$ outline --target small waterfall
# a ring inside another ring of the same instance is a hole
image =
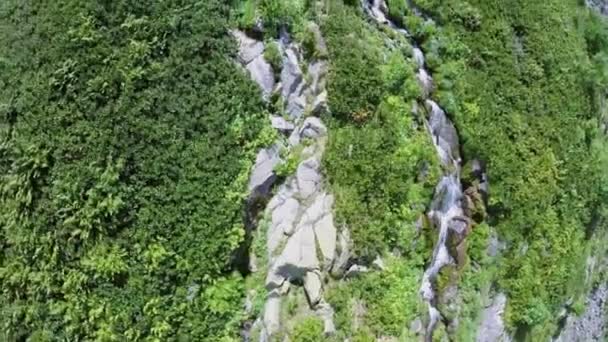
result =
[[[412,39],[413,57],[418,67],[417,77],[420,84],[423,89],[424,103],[429,115],[425,125],[432,139],[445,172],[437,186],[428,216],[439,230],[439,234],[430,264],[424,273],[420,290],[420,294],[428,306],[429,323],[426,329],[426,340],[431,342],[433,331],[442,316],[436,306],[437,294],[433,284],[442,268],[455,262],[449,251],[447,243],[451,233],[463,234],[464,215],[462,202],[463,192],[460,177],[461,162],[459,154],[459,144],[457,132],[453,124],[446,115],[444,110],[430,98],[434,87],[432,77],[425,67],[425,55]],[[386,17],[387,10],[384,0],[363,0],[363,6],[365,13],[381,24],[392,28],[410,38],[407,29],[399,28]]]

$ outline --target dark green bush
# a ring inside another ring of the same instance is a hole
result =
[[[548,339],[555,328],[554,317],[565,301],[584,284],[574,284],[570,279],[580,279],[585,257],[585,230],[605,195],[604,177],[600,170],[607,167],[595,153],[590,142],[596,140],[596,133],[588,128],[590,122],[597,122],[598,102],[599,81],[590,86],[587,72],[594,69],[590,59],[603,45],[601,21],[590,20],[587,10],[571,2],[551,1],[540,2],[520,1],[513,3],[462,0],[445,3],[423,1],[445,27],[424,45],[431,53],[428,58],[439,86],[438,99],[454,118],[459,130],[465,158],[479,158],[487,161],[492,186],[489,206],[490,222],[509,246],[498,273],[499,285],[509,294],[508,320],[512,327],[521,328],[532,341]]]
[[[404,16],[408,13],[408,8],[407,0],[387,0],[387,4],[389,11],[389,17],[397,23],[402,25]]]
[[[321,27],[329,49],[329,58],[332,63],[332,75],[328,81],[328,92],[332,115],[341,120],[348,120],[355,119],[363,121],[370,116],[381,99],[383,82],[379,68],[381,60],[379,39],[368,29],[355,10],[336,2],[328,16],[323,22]]]
[[[5,47],[0,53],[0,129],[0,288],[1,329],[7,342],[52,336],[52,340],[171,340],[180,338],[211,341],[238,336],[243,288],[242,278],[230,275],[232,253],[243,237],[242,202],[249,170],[258,147],[265,143],[257,138],[266,121],[259,91],[234,63],[235,45],[227,31],[228,7],[221,1],[114,1],[88,2],[65,0],[47,2],[4,0],[0,5],[0,43]]]

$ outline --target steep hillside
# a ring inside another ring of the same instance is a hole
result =
[[[605,311],[608,207],[608,25],[604,1],[554,0],[262,0],[40,1],[4,0],[0,8],[0,120],[0,340],[13,341],[481,341],[601,341],[608,336]]]

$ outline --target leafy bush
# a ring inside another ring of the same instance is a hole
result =
[[[290,337],[292,341],[297,342],[317,342],[323,340],[323,322],[318,318],[313,316],[305,319],[300,322],[294,329]]]
[[[403,24],[403,19],[405,15],[408,11],[408,7],[407,0],[387,0],[387,4],[389,11],[389,17],[393,20],[398,24]]]
[[[256,24],[257,19],[258,19],[256,11],[256,0],[243,0],[240,5],[238,9],[237,19],[237,23],[240,28],[245,30],[252,29]]]
[[[352,340],[368,341],[371,336],[385,336],[408,337],[407,327],[417,316],[423,306],[418,293],[419,286],[423,272],[424,258],[421,254],[411,254],[408,261],[391,256],[385,259],[386,269],[381,271],[375,271],[360,276],[348,282],[342,283],[330,290],[328,299],[336,311],[335,315],[337,326],[340,330],[338,338],[356,337]],[[363,314],[357,318],[360,322],[360,326],[357,331],[353,331],[352,323],[354,316]],[[363,310],[354,307],[355,302],[362,306]]]
[[[574,284],[570,279],[580,279],[585,256],[585,230],[605,195],[601,169],[606,167],[601,158],[597,158],[589,141],[596,141],[596,133],[587,125],[600,112],[597,97],[601,81],[589,86],[587,72],[593,68],[590,58],[604,46],[598,21],[590,20],[587,10],[573,3],[557,1],[542,2],[518,1],[514,4],[480,1],[451,1],[447,3],[417,0],[445,26],[426,41],[427,60],[434,69],[440,90],[437,95],[441,103],[453,116],[458,127],[465,158],[479,158],[487,162],[492,186],[489,209],[490,221],[509,247],[496,275],[500,285],[509,295],[508,321],[510,325],[531,340],[546,340],[553,332],[555,315],[567,298],[579,292],[580,284]]]
[[[264,57],[272,67],[276,75],[281,72],[282,66],[282,56],[277,42],[273,41],[266,44],[264,53]]]
[[[381,100],[382,84],[381,74],[378,67],[381,63],[380,49],[381,45],[380,41],[365,24],[352,8],[344,6],[341,2],[334,2],[328,16],[322,23],[321,28],[328,45],[329,53],[329,58],[332,64],[332,70],[327,85],[331,110],[333,116],[341,120],[350,120],[356,118],[363,120],[370,115]]]
[[[389,97],[380,107],[374,117],[365,125],[332,125],[329,143],[324,162],[336,199],[336,221],[345,223],[352,232],[355,254],[361,257],[371,257],[395,247],[408,251],[414,229],[412,225],[424,209],[438,177],[438,166],[433,148],[425,133],[414,131],[409,109],[403,101],[396,97]],[[428,175],[418,184],[419,174],[426,168]]]
[[[54,340],[164,340],[188,339],[209,341],[237,337],[244,291],[241,276],[231,276],[231,258],[243,235],[242,212],[248,174],[258,148],[268,143],[264,138],[265,112],[258,89],[233,61],[236,46],[227,31],[228,8],[223,1],[134,1],[86,2],[71,0],[44,2],[7,0],[0,3],[0,42],[5,48],[0,53],[0,112],[0,237],[0,310],[3,339],[15,341],[52,336]]]
[[[258,7],[262,16],[265,28],[274,36],[278,31],[281,26],[293,27],[302,24],[302,16],[305,11],[306,0],[258,0]]]

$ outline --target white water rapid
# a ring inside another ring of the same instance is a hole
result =
[[[406,28],[400,28],[386,17],[387,7],[383,0],[363,0],[363,6],[365,13],[381,24],[389,27],[409,38],[413,46],[413,57],[418,67],[417,76],[425,97],[424,105],[429,114],[426,124],[427,130],[431,136],[444,170],[444,174],[437,186],[428,216],[439,231],[438,239],[434,249],[432,259],[424,274],[420,290],[420,294],[428,306],[429,322],[426,328],[426,340],[430,341],[436,325],[442,317],[436,306],[437,294],[434,285],[437,276],[443,267],[455,263],[449,252],[447,244],[451,229],[460,233],[462,226],[462,217],[464,216],[462,204],[463,193],[460,178],[461,162],[459,154],[459,143],[456,129],[441,107],[430,98],[433,88],[433,82],[431,74],[426,70],[424,53],[411,38]]]

